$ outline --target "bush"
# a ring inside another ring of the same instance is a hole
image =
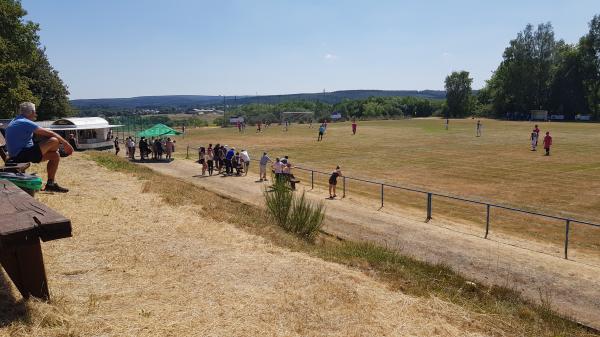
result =
[[[299,197],[289,188],[284,180],[275,180],[273,184],[272,190],[265,189],[264,194],[269,215],[277,225],[283,228],[287,231],[291,232],[308,241],[313,241],[321,228],[325,217],[325,209],[323,203],[313,203],[306,198],[305,192]]]

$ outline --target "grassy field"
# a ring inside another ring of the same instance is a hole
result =
[[[186,145],[190,146],[191,157],[195,159],[197,146],[219,143],[248,149],[255,160],[266,150],[272,157],[288,155],[294,164],[327,172],[340,165],[345,175],[365,178],[506,205],[550,214],[595,222],[600,221],[600,125],[573,123],[538,123],[543,133],[550,131],[554,141],[551,156],[543,156],[541,145],[537,152],[530,151],[529,135],[534,123],[483,120],[483,137],[475,137],[475,120],[451,120],[449,130],[444,130],[444,121],[437,119],[414,119],[408,120],[359,122],[358,133],[353,137],[349,123],[330,124],[323,142],[316,142],[317,126],[295,124],[285,133],[280,126],[272,126],[259,135],[251,125],[241,134],[234,128],[202,128],[189,130],[184,138],[178,139],[178,157],[184,157]],[[564,222],[520,215],[493,208],[490,234],[516,234],[524,239],[540,240],[560,247],[564,239]],[[467,204],[434,197],[433,204],[434,218],[446,218],[467,223],[475,233],[482,233],[485,222],[485,207]],[[600,228],[574,224],[571,233],[571,248],[597,253],[600,246]],[[425,197],[419,194],[385,189],[385,207],[398,207],[424,213]],[[347,196],[359,195],[368,197],[364,207],[379,207],[380,187],[349,180],[346,187]],[[316,174],[316,184],[325,185],[328,177]],[[311,177],[297,169],[295,174],[307,182]]]

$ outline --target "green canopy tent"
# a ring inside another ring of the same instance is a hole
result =
[[[138,133],[138,137],[147,137],[145,138],[156,137],[168,136],[179,135],[183,133],[178,131],[177,131],[163,124],[157,124],[146,130],[142,131]]]

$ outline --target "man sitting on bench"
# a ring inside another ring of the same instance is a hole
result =
[[[60,159],[58,151],[60,143],[64,146],[64,151],[68,156],[72,153],[74,149],[64,138],[52,131],[40,127],[33,122],[37,117],[34,103],[29,102],[19,104],[19,115],[12,120],[8,125],[5,131],[6,135],[5,139],[10,161],[17,163],[25,163],[30,162],[39,163],[43,161],[48,161],[47,168],[48,178],[44,191],[67,192],[69,190],[60,186],[55,182],[55,177],[58,167]],[[33,143],[33,135],[48,138],[40,143]]]

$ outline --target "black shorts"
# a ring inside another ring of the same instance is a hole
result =
[[[26,163],[31,162],[36,163],[40,163],[42,159],[42,153],[39,144],[35,144],[31,147],[22,149],[17,156],[10,160],[17,163]]]
[[[329,184],[332,185],[337,185],[337,180],[331,179],[329,179]]]

